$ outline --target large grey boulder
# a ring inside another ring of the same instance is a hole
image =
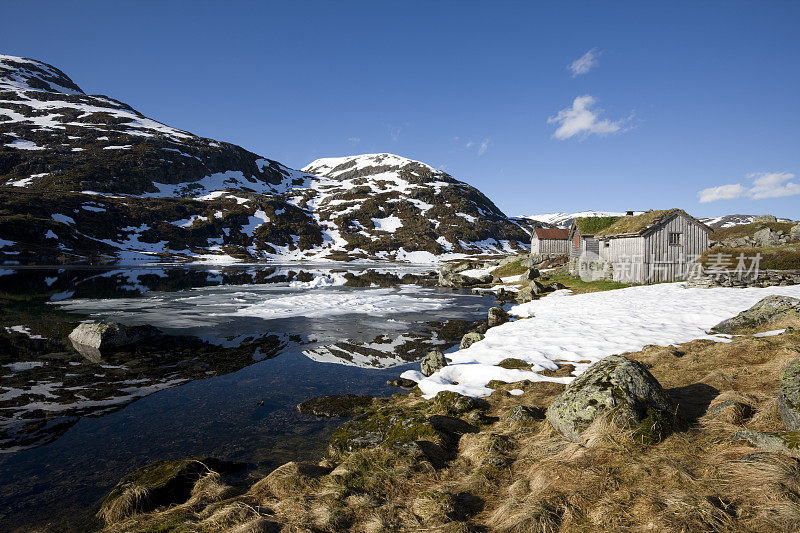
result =
[[[790,234],[792,238],[796,239],[800,239],[800,223],[798,223],[790,229]]]
[[[796,359],[787,364],[780,373],[779,382],[778,405],[781,416],[786,426],[789,431],[796,431],[800,430],[800,359]]]
[[[582,442],[582,433],[599,417],[612,411],[614,422],[620,427],[636,429],[637,437],[646,442],[657,442],[670,431],[674,423],[675,406],[658,382],[641,363],[615,354],[594,364],[566,387],[565,391],[552,402],[547,411],[547,418],[556,429],[573,442]]]
[[[731,318],[719,323],[710,330],[714,333],[736,334],[742,331],[757,327],[768,322],[786,319],[795,319],[800,320],[800,299],[787,296],[771,295],[763,299],[748,309]]]
[[[443,353],[439,350],[431,350],[420,363],[421,373],[428,377],[448,364]]]
[[[153,326],[147,325],[139,325],[129,326],[114,322],[96,322],[92,323],[83,323],[77,326],[69,335],[69,340],[75,345],[94,349],[100,351],[128,346],[144,340],[150,340],[163,335],[161,331]]]
[[[753,237],[758,245],[762,246],[777,245],[780,241],[780,236],[778,233],[767,227],[759,230],[754,233]]]
[[[508,322],[509,318],[508,314],[505,310],[500,307],[493,307],[488,310],[488,326],[491,327],[497,326],[502,324]]]

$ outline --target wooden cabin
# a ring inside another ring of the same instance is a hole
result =
[[[565,229],[535,228],[532,233],[531,248],[531,253],[535,255],[561,255],[565,256],[569,254],[569,230]]]
[[[709,236],[713,230],[684,211],[679,209],[649,211],[639,215],[622,217],[604,228],[595,231],[593,237],[596,241],[600,261],[605,263],[613,280],[630,283],[650,283],[680,281],[686,279],[702,253],[709,248]]]
[[[606,216],[604,217],[583,217],[574,219],[569,230],[568,239],[569,243],[568,245],[571,265],[569,269],[573,270],[573,266],[579,257],[589,254],[599,255],[599,245],[597,239],[595,239],[595,234],[617,222],[622,217],[616,216]]]

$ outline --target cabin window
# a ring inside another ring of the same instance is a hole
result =
[[[668,238],[669,245],[680,245],[683,243],[681,242],[682,234],[680,233],[669,233]]]

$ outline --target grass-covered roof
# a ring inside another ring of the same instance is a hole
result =
[[[668,209],[664,210],[652,210],[638,215],[621,217],[617,221],[597,232],[595,236],[608,236],[621,235],[640,234],[655,225],[677,213],[680,213],[706,227],[706,226],[689,215],[684,211],[680,209]]]
[[[581,235],[594,235],[598,232],[610,226],[623,217],[617,216],[605,216],[603,217],[581,217],[574,220],[577,228]]]

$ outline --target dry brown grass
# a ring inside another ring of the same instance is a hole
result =
[[[800,460],[775,454],[754,454],[756,450],[728,437],[737,430],[778,431],[783,427],[775,400],[779,370],[789,361],[800,357],[800,331],[762,338],[743,336],[726,343],[698,340],[676,347],[650,347],[627,356],[645,363],[679,405],[680,428],[656,445],[644,445],[608,418],[599,418],[587,431],[584,445],[567,441],[545,421],[508,422],[503,415],[514,406],[546,407],[564,388],[557,384],[525,382],[503,385],[489,398],[490,408],[476,433],[461,436],[457,456],[443,468],[436,470],[418,453],[380,448],[364,449],[352,455],[329,471],[310,473],[294,463],[283,466],[241,496],[227,499],[224,484],[208,475],[187,504],[162,512],[163,521],[186,513],[190,531],[257,530],[281,523],[287,531],[355,531],[367,533],[390,531],[468,531],[469,526],[497,532],[583,532],[696,531],[743,532],[800,530]],[[124,531],[158,523],[158,512],[129,520],[117,530]],[[420,403],[417,397],[391,400],[408,406]],[[509,387],[526,390],[522,397],[508,395]]]

